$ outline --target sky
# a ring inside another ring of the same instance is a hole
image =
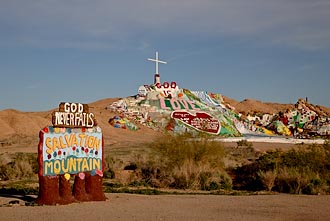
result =
[[[137,94],[139,85],[152,84],[155,72],[155,63],[146,59],[155,57],[155,52],[159,51],[159,59],[168,63],[158,65],[162,82],[176,82],[180,88],[218,93],[239,101],[249,98],[265,102],[296,103],[299,98],[308,98],[310,103],[330,107],[330,0],[165,0],[36,0],[0,0],[0,110],[15,109],[22,111],[44,111],[57,108],[60,102],[90,103],[105,98],[125,97]]]

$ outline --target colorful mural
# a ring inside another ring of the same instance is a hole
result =
[[[109,119],[109,124],[111,125],[115,128],[127,129],[132,130],[138,130],[139,128],[136,124],[132,123],[128,118],[121,116],[114,116],[114,117]]]
[[[103,135],[100,127],[96,125],[95,115],[89,112],[88,105],[77,103],[67,103],[59,104],[59,111],[55,111],[52,116],[53,125],[43,128],[39,134],[38,157],[39,171],[38,169],[39,185],[39,194],[36,203],[49,205],[64,204],[80,201],[104,201],[106,198],[103,192],[102,183],[104,159],[103,155],[104,149]],[[73,187],[70,182],[73,177],[74,180]]]
[[[112,104],[108,108],[113,111],[118,113],[128,119],[157,130],[169,130],[175,133],[198,132],[202,126],[193,127],[191,118],[201,113],[206,113],[211,119],[215,119],[219,124],[219,131],[207,131],[211,134],[217,136],[232,136],[236,137],[253,133],[262,134],[272,136],[278,135],[285,136],[292,136],[300,138],[307,138],[311,135],[317,135],[328,134],[326,129],[330,122],[321,118],[325,115],[317,111],[317,108],[300,98],[293,109],[275,114],[267,114],[261,113],[249,114],[242,117],[240,113],[235,112],[235,109],[225,102],[220,94],[209,93],[205,91],[191,91],[187,89],[180,88],[175,82],[170,83],[166,82],[162,84],[158,83],[149,86],[145,85],[140,87],[137,96],[133,97],[128,97]],[[186,119],[180,116],[190,116]],[[322,126],[322,131],[319,130]]]
[[[173,82],[171,84],[164,82],[161,87],[156,85],[144,86],[139,88],[139,94],[134,97],[128,97],[113,103],[108,108],[108,109],[121,115],[131,121],[137,122],[144,125],[152,128],[156,130],[170,130],[175,133],[196,132],[200,131],[203,126],[198,124],[206,124],[206,120],[210,120],[209,131],[203,131],[213,135],[220,136],[242,136],[234,124],[234,119],[238,119],[239,116],[220,102],[223,102],[221,95],[217,94],[209,94],[203,91],[197,92],[196,91],[192,92],[186,89],[179,88],[177,84]],[[190,122],[186,122],[178,117],[170,117],[175,116],[180,113],[189,114],[192,116],[203,114],[205,119],[197,121],[198,117]],[[171,87],[175,92],[170,92],[171,96],[164,96],[162,89]],[[195,126],[190,124],[196,124]]]
[[[322,136],[326,135],[321,128],[329,123],[328,118],[330,119],[325,113],[323,113],[303,99],[299,99],[292,109],[289,109],[284,112],[280,112],[272,115],[268,114],[258,113],[254,115],[248,115],[246,124],[249,125],[250,129],[254,131],[261,131],[267,134],[271,132],[276,135],[291,136],[299,138],[309,138],[313,136]]]
[[[200,110],[200,106],[193,101],[192,100],[176,99],[177,98],[167,99],[161,98],[159,99],[160,105],[160,107],[165,110]]]
[[[81,172],[89,171],[93,174],[100,174],[102,171],[102,135],[100,127],[91,128],[87,130],[80,129],[73,130],[69,128],[54,128],[50,126],[45,128],[41,131],[42,141],[42,145],[40,146],[42,154],[42,169],[38,171],[40,176],[46,176],[66,174],[77,174]]]
[[[208,113],[202,112],[198,112],[194,114],[191,113],[187,111],[173,111],[171,115],[172,119],[176,119],[185,124],[197,130],[202,132],[206,132],[211,134],[218,135],[220,132],[221,126],[218,120],[214,118],[210,115]]]
[[[155,90],[158,92],[160,92],[160,96],[163,97],[168,98],[177,97],[180,92],[178,87],[176,83],[177,82],[170,82],[172,83],[166,82],[162,83],[164,84],[156,83],[155,86]]]
[[[193,94],[200,99],[200,101],[212,107],[221,107],[221,104],[217,102],[214,98],[217,97],[213,94],[212,93],[213,97],[213,98],[206,93],[208,92],[202,91],[192,91]]]

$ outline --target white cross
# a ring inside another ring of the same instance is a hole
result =
[[[152,61],[156,63],[156,73],[154,74],[159,74],[158,69],[158,63],[167,64],[167,62],[159,60],[158,57],[158,51],[156,51],[156,59],[154,59],[148,58],[149,61]]]

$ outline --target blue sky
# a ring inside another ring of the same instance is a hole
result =
[[[146,58],[154,58],[157,49],[160,59],[169,62],[160,66],[161,81],[175,81],[180,87],[192,90],[203,90],[224,95],[240,101],[246,98],[251,98],[267,102],[294,103],[300,98],[308,97],[311,103],[330,107],[330,0],[278,0],[274,1],[258,0],[122,0],[118,1],[106,0],[9,0],[0,2],[0,74],[1,78],[0,97],[0,110],[12,108],[24,111],[41,111],[56,108],[62,101],[87,103],[105,98],[124,97],[136,94],[139,86],[145,84],[152,84],[156,66]]]

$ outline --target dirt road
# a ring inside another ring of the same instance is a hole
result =
[[[0,210],[0,220],[8,221],[15,220],[45,220],[49,221],[56,220],[151,220],[244,220],[330,220],[330,196],[317,196],[287,195],[283,194],[275,195],[243,196],[194,195],[159,195],[153,196],[125,194],[106,194],[109,200],[103,202],[97,202],[75,203],[69,205],[55,206],[24,206],[24,201],[19,200],[20,205],[10,206],[6,206],[9,201],[18,199],[13,196],[7,197],[1,196],[0,201],[1,205]]]

